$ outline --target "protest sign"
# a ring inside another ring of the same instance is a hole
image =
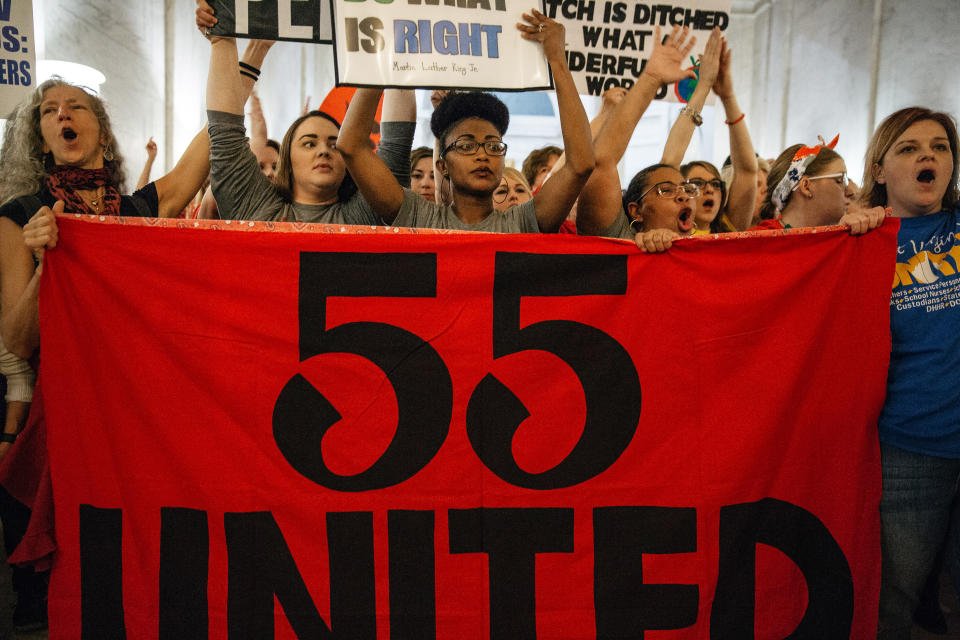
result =
[[[695,61],[703,50],[711,30],[716,26],[725,31],[729,24],[731,0],[690,0],[676,5],[654,4],[632,0],[545,0],[548,15],[564,24],[567,32],[567,55],[570,68],[581,94],[598,96],[610,88],[621,86],[629,89],[642,72],[653,45],[654,27],[659,26],[664,37],[668,34],[674,25],[687,26],[698,40],[692,52]],[[689,80],[663,88],[655,97],[671,101],[686,102],[694,86]],[[695,67],[692,60],[688,67]]]
[[[467,88],[509,90],[552,89],[552,79],[539,44],[522,39],[516,25],[532,6],[528,0],[212,0],[218,23],[210,34],[334,44],[336,84],[359,87]],[[536,0],[533,5],[542,8],[542,0]]]
[[[3,49],[0,53],[0,117],[6,118],[10,113],[30,92],[36,85],[36,68],[33,31],[33,16],[31,0],[0,0],[0,43]]]
[[[516,25],[523,22],[521,15],[532,8],[529,0],[369,0],[333,0],[336,34],[335,48],[337,83],[355,86],[383,86],[437,88],[465,88],[511,90],[542,89],[553,87],[551,77],[540,44],[522,39]]]
[[[233,36],[258,39],[307,42],[331,44],[333,40],[329,0],[209,0],[219,23],[211,30],[211,35]]]
[[[642,255],[631,242],[573,236],[468,234],[332,225],[109,219],[99,223],[63,217],[57,249],[46,252],[41,286],[42,378],[59,549],[50,587],[50,623],[59,638],[441,638],[445,640],[642,637],[646,630],[672,630],[675,638],[866,638],[875,636],[879,582],[879,449],[875,426],[884,395],[890,343],[888,310],[897,223],[855,238],[842,231],[753,233],[733,240],[678,240],[666,255]]]

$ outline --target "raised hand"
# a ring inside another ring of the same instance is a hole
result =
[[[719,73],[720,59],[724,41],[720,29],[715,27],[711,33],[699,62],[699,75],[698,86],[709,88],[713,87]]]
[[[197,7],[195,14],[196,26],[203,36],[212,42],[222,39],[210,36],[209,30],[217,24],[218,20],[215,16],[213,9],[206,0],[196,0]]]
[[[531,9],[531,13],[522,13],[522,19],[529,24],[517,23],[517,27],[521,32],[521,37],[527,40],[540,42],[548,62],[564,59],[565,41],[565,29],[563,25],[535,9]]]
[[[686,78],[693,78],[697,76],[692,69],[684,69],[685,60],[696,42],[696,37],[688,37],[690,28],[675,26],[669,35],[661,43],[661,31],[658,25],[654,33],[654,45],[650,56],[644,68],[644,73],[662,84],[670,84]]]
[[[731,50],[728,46],[725,40],[723,39],[719,59],[719,66],[717,75],[712,87],[715,94],[722,100],[731,97],[734,93],[730,62],[731,56]]]
[[[602,99],[601,112],[611,112],[616,106],[622,102],[627,93],[627,89],[622,87],[612,87],[604,92],[602,95]]]
[[[157,145],[151,136],[145,148],[146,148],[147,155],[149,160],[153,161],[157,155],[158,149]]]

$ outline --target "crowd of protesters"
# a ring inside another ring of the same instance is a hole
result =
[[[171,172],[154,181],[148,180],[157,144],[147,143],[148,161],[133,193],[125,195],[126,169],[102,99],[59,78],[44,82],[9,116],[0,162],[0,363],[5,381],[6,419],[0,442],[0,477],[23,472],[8,467],[30,412],[40,350],[38,295],[44,252],[57,247],[57,214],[68,212],[123,216],[196,217],[438,228],[509,233],[569,233],[629,239],[643,252],[664,252],[685,236],[845,224],[853,235],[867,233],[892,215],[900,219],[898,262],[907,263],[927,251],[935,265],[960,251],[957,127],[951,115],[920,107],[901,109],[880,122],[866,150],[861,190],[848,178],[846,160],[833,150],[836,141],[799,141],[768,161],[757,156],[734,91],[730,51],[719,30],[712,31],[698,65],[697,85],[671,130],[660,162],[628,177],[617,172],[634,128],[661,87],[695,75],[683,65],[696,41],[685,28],[655,34],[655,46],[633,88],[608,91],[599,116],[589,122],[565,59],[563,26],[533,9],[517,27],[522,38],[539,43],[554,76],[563,147],[546,146],[531,153],[519,171],[505,165],[509,109],[491,93],[464,91],[436,92],[431,127],[436,145],[411,150],[417,123],[412,91],[386,91],[376,149],[370,137],[382,90],[357,90],[342,121],[321,110],[306,111],[289,126],[280,143],[270,140],[253,88],[272,43],[252,41],[240,57],[234,39],[210,36],[211,56],[206,96],[208,125],[197,134]],[[960,309],[950,306],[936,313],[891,307],[892,348],[886,399],[878,427],[882,458],[882,577],[879,638],[909,638],[915,612],[932,597],[929,589],[944,564],[960,585],[960,387],[949,372],[960,369]],[[682,163],[705,101],[712,91],[723,105],[732,154],[720,170],[706,159]],[[21,569],[14,577],[21,625],[42,624],[45,574]],[[6,482],[0,504],[8,552],[12,553],[28,527],[32,495],[21,495]],[[196,23],[203,32],[217,22],[212,9],[200,0]],[[250,140],[243,124],[248,97],[254,106]],[[930,283],[919,277],[894,284],[921,290]],[[960,268],[938,271],[960,284]]]

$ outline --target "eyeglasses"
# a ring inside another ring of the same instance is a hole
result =
[[[701,178],[692,178],[687,180],[687,183],[695,185],[701,190],[708,185],[716,191],[720,191],[724,189],[725,185],[721,179],[713,179],[708,181]]]
[[[494,156],[502,156],[506,154],[507,148],[507,144],[500,140],[489,140],[481,142],[468,138],[459,138],[444,149],[439,157],[444,157],[451,150],[455,150],[462,155],[475,155],[482,145],[487,155]]]
[[[847,187],[849,181],[846,172],[829,174],[817,176],[807,176],[808,180],[831,179],[839,179],[838,184],[842,185],[845,189]],[[799,183],[794,187],[794,191],[799,184]]]
[[[682,190],[685,195],[692,198],[697,197],[700,192],[698,186],[690,181],[679,185],[672,182],[661,182],[654,185],[642,193],[636,202],[642,201],[645,196],[655,189],[659,197],[664,198],[673,198],[678,195],[678,191]]]

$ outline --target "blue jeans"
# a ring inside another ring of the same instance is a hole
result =
[[[910,452],[881,443],[882,482],[883,489],[880,508],[882,532],[882,574],[878,638],[885,640],[909,639],[913,623],[912,617],[925,582],[932,568],[938,551],[945,545],[945,559],[956,584],[960,573],[960,503],[957,499],[960,459],[943,458]]]

